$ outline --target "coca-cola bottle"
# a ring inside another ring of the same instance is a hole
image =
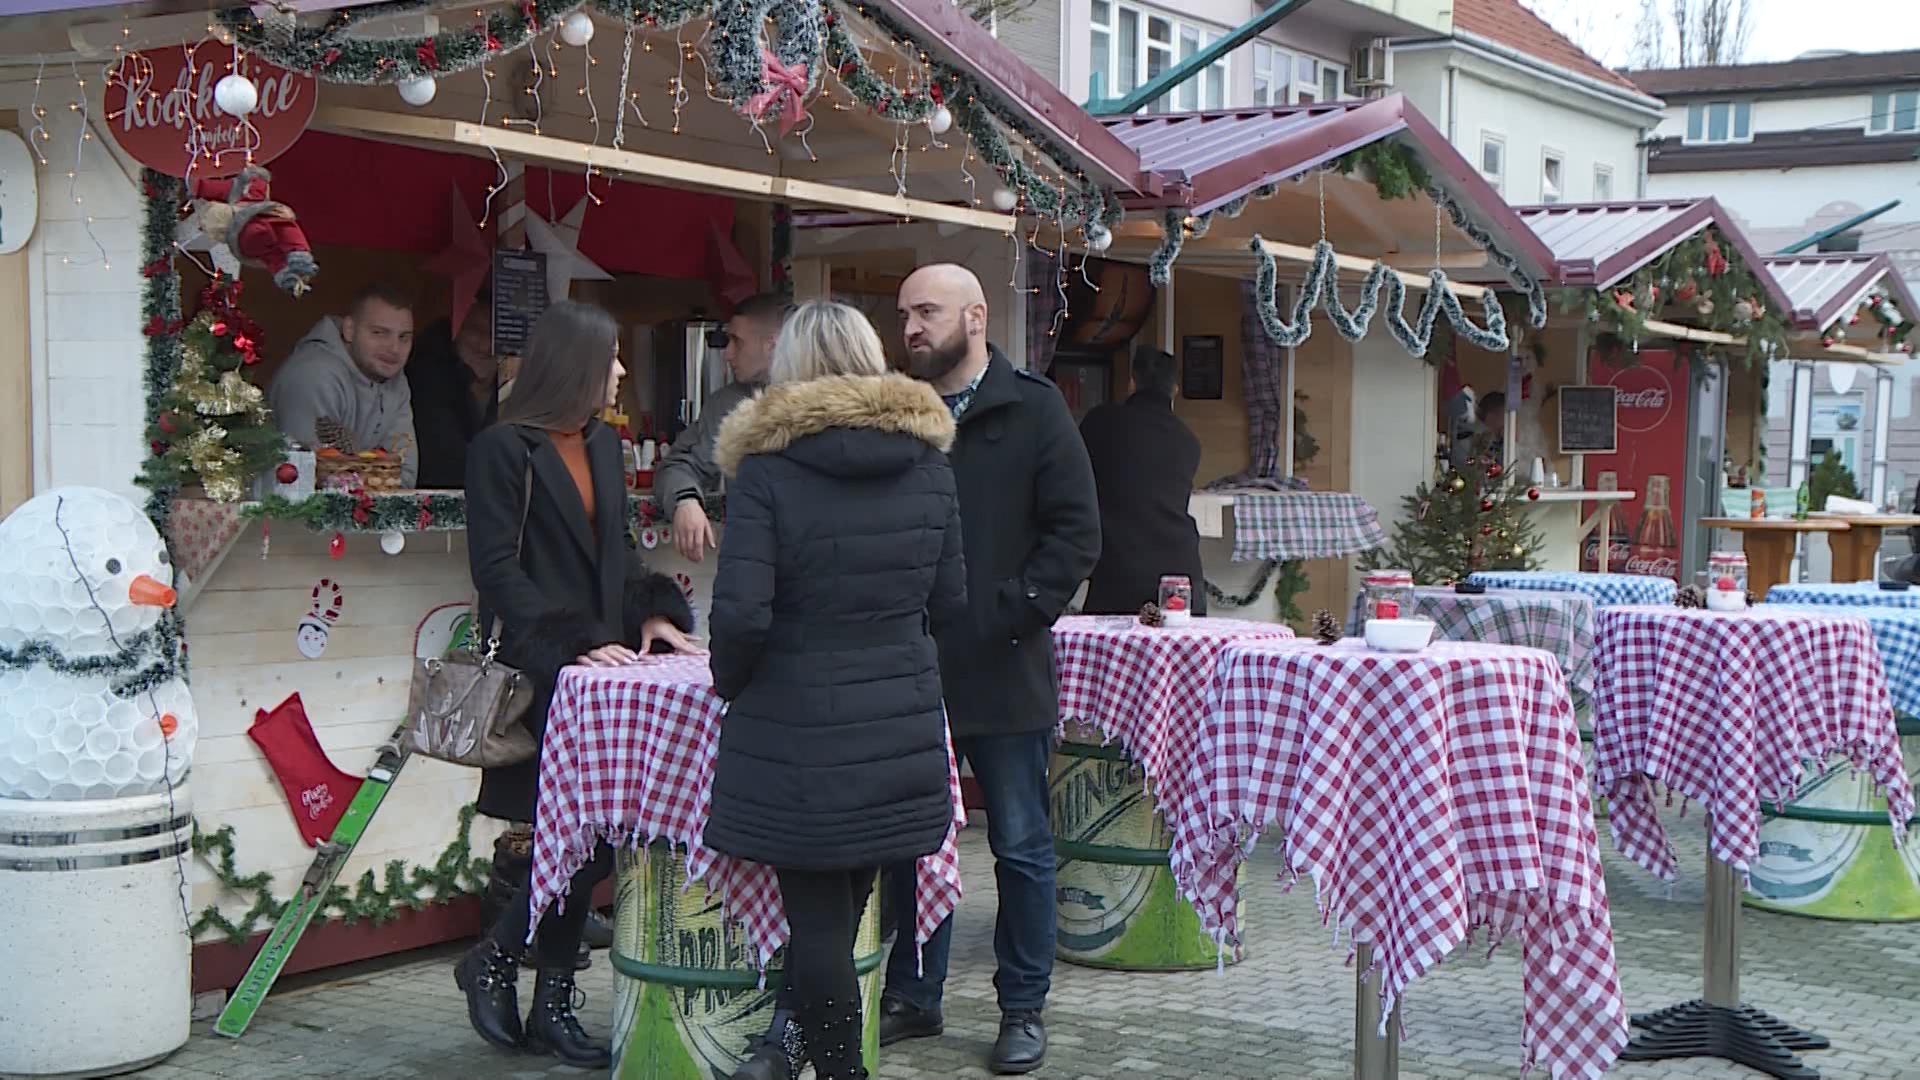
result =
[[[1670,477],[1655,474],[1647,479],[1647,499],[1646,508],[1639,525],[1636,541],[1639,546],[1667,549],[1679,546],[1670,508]]]

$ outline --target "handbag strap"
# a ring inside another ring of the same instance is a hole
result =
[[[521,517],[515,547],[516,565],[520,561],[524,548],[524,538],[531,505],[533,480],[532,453],[530,448],[527,455],[524,477],[524,494]],[[486,645],[485,655],[491,658],[497,650],[504,626],[503,619],[496,614],[491,620]],[[479,598],[476,591],[475,611],[477,616],[480,611]],[[483,618],[475,621],[486,623]]]

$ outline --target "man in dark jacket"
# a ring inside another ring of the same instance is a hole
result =
[[[1003,1016],[990,1064],[996,1074],[1026,1073],[1040,1066],[1047,1046],[1042,1013],[1050,985],[1055,939],[1055,860],[1048,810],[1048,766],[1057,719],[1057,685],[1050,630],[1100,556],[1100,525],[1091,467],[1066,402],[1050,381],[1016,368],[986,340],[988,309],[979,279],[958,265],[922,267],[903,283],[899,297],[910,374],[935,386],[957,419],[957,434],[950,458],[958,489],[971,624],[937,638],[945,704],[956,752],[969,763],[984,795],[998,888],[995,983]],[[911,932],[914,922],[911,866],[894,869],[888,899],[895,907],[900,942],[889,961],[881,1021],[882,1045],[942,1032],[941,999],[951,944],[951,918],[928,941],[917,973]]]
[[[468,446],[479,432],[492,425],[497,415],[499,363],[492,349],[490,294],[483,291],[468,311],[456,334],[450,319],[438,320],[417,336],[405,372],[410,387],[419,460],[417,487],[424,489],[463,489]]]
[[[1135,349],[1132,362],[1133,394],[1124,401],[1101,405],[1087,414],[1080,427],[1096,479],[1103,541],[1100,560],[1091,576],[1083,610],[1103,614],[1133,613],[1157,599],[1160,577],[1184,574],[1193,588],[1193,614],[1204,616],[1206,601],[1197,530],[1188,508],[1201,455],[1200,442],[1173,410],[1177,362],[1171,354],[1143,345]]]

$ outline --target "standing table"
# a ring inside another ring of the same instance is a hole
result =
[[[1876,582],[1879,577],[1877,560],[1884,530],[1888,528],[1904,528],[1920,525],[1920,515],[1889,514],[1857,516],[1822,514],[1817,519],[1841,522],[1848,527],[1846,532],[1833,535],[1829,540],[1832,553],[1832,576],[1836,582]]]
[[[1402,616],[1429,619],[1435,623],[1437,639],[1539,648],[1553,655],[1560,666],[1579,719],[1589,713],[1593,684],[1592,649],[1594,601],[1576,592],[1541,591],[1491,591],[1467,595],[1445,587],[1417,587],[1411,611]],[[1356,596],[1348,631],[1357,637],[1364,631],[1366,600],[1364,590]]]
[[[1332,647],[1297,641],[1236,642],[1222,650],[1215,695],[1187,766],[1191,797],[1174,823],[1173,868],[1208,929],[1228,943],[1241,934],[1236,873],[1259,833],[1279,825],[1287,868],[1311,876],[1325,919],[1348,932],[1358,954],[1354,1075],[1365,1080],[1395,1076],[1398,1004],[1407,987],[1479,928],[1520,938],[1524,958],[1526,1062],[1547,1067],[1553,1077],[1598,1077],[1627,1041],[1602,869],[1571,705],[1556,658],[1541,650],[1441,641],[1415,654],[1380,654],[1350,639]]]
[[[1049,781],[1052,822],[1058,856],[1057,956],[1073,964],[1140,971],[1213,968],[1219,951],[1188,903],[1178,895],[1168,864],[1167,810],[1179,806],[1184,793],[1179,786],[1209,700],[1218,654],[1231,641],[1292,637],[1285,625],[1204,617],[1181,627],[1146,628],[1134,615],[1068,617],[1053,627],[1063,739],[1056,752]]]
[[[1826,1048],[1829,1042],[1741,1002],[1738,979],[1740,883],[1757,855],[1760,801],[1785,802],[1794,792],[1803,762],[1845,753],[1886,792],[1890,818],[1903,825],[1914,804],[1900,754],[1884,672],[1865,621],[1760,607],[1740,614],[1666,608],[1621,607],[1601,610],[1595,639],[1597,780],[1608,797],[1614,841],[1621,852],[1664,880],[1675,877],[1674,861],[1657,815],[1654,782],[1702,804],[1708,812],[1709,840],[1703,998],[1633,1019],[1644,1031],[1622,1055],[1622,1061],[1717,1056],[1786,1080],[1818,1080],[1792,1051]]]
[[[1914,610],[1920,608],[1920,585],[1903,590],[1882,590],[1875,581],[1838,584],[1783,584],[1775,586],[1764,595],[1768,604],[1850,607],[1871,607]]]
[[[1741,533],[1747,558],[1750,590],[1757,596],[1765,596],[1774,585],[1789,581],[1796,545],[1802,535],[1814,533],[1843,534],[1850,526],[1838,520],[1822,518],[1799,520],[1780,518],[1703,518],[1699,523],[1710,528],[1731,530]]]
[[[1469,576],[1469,582],[1492,589],[1573,592],[1587,596],[1598,607],[1632,604],[1668,604],[1674,600],[1679,585],[1671,579],[1652,575],[1558,571],[1478,571]]]

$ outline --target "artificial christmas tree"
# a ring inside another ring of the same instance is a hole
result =
[[[1453,584],[1480,570],[1536,570],[1543,535],[1524,509],[1528,485],[1496,463],[1486,465],[1483,458],[1473,458],[1462,471],[1443,466],[1433,485],[1421,485],[1402,501],[1407,517],[1395,526],[1389,546],[1371,552],[1362,560],[1362,569],[1392,568],[1409,570],[1419,585]]]
[[[1823,510],[1830,495],[1850,499],[1860,499],[1860,494],[1855,477],[1838,451],[1830,450],[1821,457],[1808,477],[1809,501],[1810,509]]]
[[[148,434],[153,455],[144,467],[143,484],[153,490],[171,490],[197,481],[214,501],[233,502],[243,497],[246,480],[285,461],[286,441],[273,423],[261,389],[247,378],[247,369],[259,361],[259,329],[239,307],[240,283],[217,277],[202,293],[202,310],[180,330],[181,356],[179,371],[164,393]]]

